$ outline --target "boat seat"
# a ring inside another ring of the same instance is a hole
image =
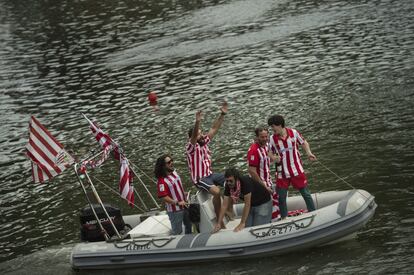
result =
[[[199,227],[200,229],[200,233],[209,233],[213,230],[216,223],[216,215],[214,209],[214,207],[212,201],[212,195],[204,191],[200,191],[198,192],[197,193],[197,198],[200,205],[200,223]],[[227,228],[228,220],[227,217],[224,217],[223,221]],[[237,216],[237,214],[236,207],[234,206],[233,208]],[[233,228],[238,225],[238,223],[233,227]],[[228,228],[230,228],[233,226],[229,226]]]
[[[142,222],[140,223],[127,233],[131,236],[131,238],[137,237],[150,236],[166,236],[170,235],[171,231],[171,223],[170,223],[168,215],[157,215],[155,216],[151,216],[146,219]]]

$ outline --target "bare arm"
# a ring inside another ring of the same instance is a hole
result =
[[[302,147],[306,153],[309,159],[309,160],[314,161],[317,159],[316,157],[311,151],[309,143],[305,140],[303,144],[302,143]]]
[[[197,140],[198,133],[200,128],[200,124],[202,117],[202,113],[201,111],[197,111],[196,114],[196,118],[195,123],[194,125],[192,134],[190,139],[190,143],[194,145],[196,144]]]
[[[226,209],[227,209],[230,202],[230,197],[224,195],[223,204],[221,207],[218,219],[217,218],[217,222],[213,230],[212,229],[212,233],[216,233],[217,232],[221,229],[222,229],[221,224],[223,220],[225,213]]]
[[[248,169],[248,171],[251,177],[256,181],[263,185],[268,192],[272,194],[273,192],[271,188],[267,186],[267,184],[263,181],[262,180],[258,174],[257,175],[256,167],[252,166],[249,166]]]
[[[228,110],[228,103],[226,102],[224,102],[221,108],[220,107],[221,112],[217,119],[213,122],[213,124],[208,133],[209,138],[212,139],[216,134],[220,128],[224,120],[224,116],[227,114]]]
[[[244,206],[240,223],[240,224],[232,231],[237,232],[245,228],[247,219],[251,206],[251,193],[247,193],[249,194],[244,195]]]
[[[174,200],[169,196],[164,196],[166,197],[162,197],[163,201],[169,204],[173,204],[186,207],[187,205],[188,204],[184,201],[178,201]]]

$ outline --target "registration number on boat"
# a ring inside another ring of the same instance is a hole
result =
[[[290,224],[290,225],[285,226],[280,228],[265,229],[260,232],[255,232],[256,238],[261,238],[265,237],[274,236],[285,234],[294,231],[298,230],[297,229],[295,225]]]
[[[251,233],[258,238],[271,237],[285,234],[309,227],[313,222],[314,218],[314,216],[309,216],[311,217],[306,217],[302,219],[290,222],[283,224],[274,224],[270,226],[258,228],[250,230]]]

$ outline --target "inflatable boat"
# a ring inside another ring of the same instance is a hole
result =
[[[196,209],[194,222],[197,233],[182,235],[172,235],[170,222],[166,213],[161,211],[157,201],[141,178],[141,174],[145,175],[144,171],[135,172],[135,166],[129,161],[120,145],[84,115],[95,138],[102,149],[97,153],[93,150],[75,163],[75,160],[39,121],[32,116],[29,129],[29,142],[26,147],[28,156],[32,162],[32,175],[35,182],[47,181],[60,174],[69,167],[73,166],[76,176],[88,202],[88,206],[81,210],[80,220],[81,226],[81,243],[75,245],[71,255],[71,264],[74,270],[148,266],[177,265],[222,260],[269,256],[275,254],[280,254],[338,241],[353,235],[368,222],[375,212],[376,204],[372,195],[365,191],[353,188],[346,191],[334,191],[312,194],[316,210],[308,213],[304,212],[305,204],[302,197],[294,196],[288,198],[288,210],[298,215],[264,225],[249,227],[237,232],[232,231],[239,224],[243,205],[234,205],[235,220],[225,221],[227,227],[214,234],[210,234],[216,221],[211,195],[200,191],[192,197],[190,209]],[[89,174],[104,163],[112,155],[120,164],[120,173],[119,190],[120,196],[145,214],[123,216],[119,209],[103,203]],[[156,208],[149,208],[140,194],[148,194]],[[136,191],[140,184],[132,185],[132,173],[141,185],[142,193]],[[140,202],[141,208],[134,203],[135,192]]]
[[[207,193],[201,192],[196,193],[196,199],[199,206],[200,220],[198,227],[200,233],[183,235],[171,235],[169,219],[165,212],[161,212],[150,215],[141,215],[123,216],[122,220],[128,228],[121,239],[117,238],[104,241],[87,241],[80,243],[75,246],[71,255],[71,263],[74,270],[90,269],[104,269],[124,267],[140,267],[187,264],[212,261],[219,261],[275,255],[336,242],[353,235],[368,222],[373,215],[377,206],[372,195],[363,190],[354,189],[343,191],[333,191],[311,194],[317,210],[263,225],[245,228],[239,232],[233,232],[233,228],[239,224],[243,205],[234,205],[236,219],[229,221],[225,220],[226,228],[216,233],[211,234],[215,221],[215,216],[211,198]],[[288,210],[292,211],[306,208],[302,196],[293,196],[288,198]]]

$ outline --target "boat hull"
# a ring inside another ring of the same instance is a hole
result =
[[[269,224],[247,228],[239,232],[235,233],[230,230],[223,230],[215,234],[205,233],[172,236],[152,237],[139,237],[113,242],[83,243],[76,245],[72,253],[72,268],[77,269],[100,269],[124,267],[157,266],[187,264],[219,260],[227,260],[278,255],[334,242],[356,232],[365,225],[374,214],[376,206],[373,196],[362,190],[350,190],[342,193],[339,200],[316,211]]]

